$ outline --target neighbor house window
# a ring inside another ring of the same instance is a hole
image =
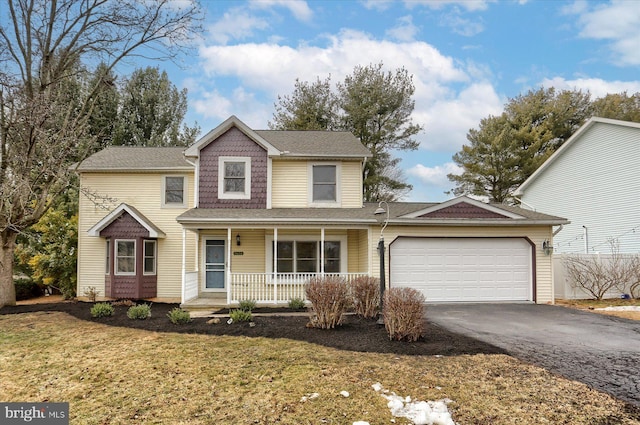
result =
[[[218,199],[250,199],[251,193],[251,158],[245,157],[219,157]]]
[[[156,274],[156,241],[152,240],[144,240],[144,274],[151,275]]]
[[[316,163],[310,165],[309,182],[310,180],[310,201],[312,205],[327,206],[339,206],[339,165],[335,164]]]
[[[163,206],[170,206],[183,207],[186,205],[185,201],[186,197],[185,193],[186,181],[184,176],[165,176],[163,186],[164,191],[163,195]]]
[[[116,240],[115,245],[115,274],[120,275],[135,275],[135,240]]]
[[[278,241],[277,263],[278,273],[318,273],[322,271],[320,265],[321,261],[320,248],[322,244],[318,241],[298,240],[300,241]],[[329,273],[341,273],[341,241],[324,241],[324,272]]]

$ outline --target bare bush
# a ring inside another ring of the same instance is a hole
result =
[[[606,256],[594,255],[568,255],[563,258],[563,265],[566,271],[569,282],[573,288],[582,289],[596,299],[600,300],[610,291],[616,289],[622,292],[629,289],[634,298],[640,296],[640,256],[620,254],[619,245],[616,240],[609,240],[611,254]]]
[[[391,340],[417,341],[422,336],[424,331],[425,299],[422,293],[412,288],[392,288],[385,293],[383,308],[385,327]]]
[[[362,276],[355,279],[351,282],[351,286],[356,314],[364,318],[372,318],[376,317],[379,310],[380,290],[380,280],[377,278],[369,276]]]
[[[305,289],[307,299],[311,304],[311,320],[309,326],[324,329],[331,329],[338,325],[342,325],[343,315],[351,305],[351,300],[349,292],[349,287],[345,279],[337,276],[325,276],[311,279]]]

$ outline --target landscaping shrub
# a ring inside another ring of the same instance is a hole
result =
[[[167,315],[172,324],[185,324],[191,321],[190,313],[178,307],[174,307]]]
[[[128,309],[127,313],[127,317],[131,319],[144,320],[151,316],[151,307],[147,304],[141,304],[132,306]]]
[[[297,310],[305,308],[306,305],[304,299],[300,298],[293,298],[289,300],[288,304],[288,308]]]
[[[416,341],[422,336],[424,330],[425,300],[424,296],[417,290],[410,288],[392,288],[385,293],[383,308],[385,327],[391,340]]]
[[[342,324],[343,315],[351,305],[351,300],[349,292],[349,287],[345,279],[337,276],[325,276],[311,279],[305,288],[307,300],[311,302],[311,307],[312,313],[310,326],[325,329],[331,329],[338,325]]]
[[[93,318],[98,318],[110,316],[114,314],[115,310],[112,304],[105,302],[97,303],[92,306],[90,311]]]
[[[231,319],[235,322],[248,322],[252,321],[252,315],[251,311],[247,311],[240,309],[235,309],[231,311],[230,311],[229,315]]]
[[[249,312],[253,311],[256,307],[256,301],[252,300],[240,300],[239,302],[239,306],[240,310],[247,312]]]
[[[376,317],[379,310],[380,290],[380,281],[378,278],[367,276],[361,276],[352,281],[351,286],[356,314],[364,318],[372,318]]]
[[[16,294],[16,301],[31,299],[41,296],[43,292],[40,286],[36,282],[31,279],[27,278],[21,278],[17,279],[14,279],[15,290]]]
[[[97,287],[90,286],[92,287],[89,287],[84,290],[84,294],[88,299],[91,302],[95,302],[99,292],[96,288]]]

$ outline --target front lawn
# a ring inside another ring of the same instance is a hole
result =
[[[450,356],[365,353],[337,349],[292,339],[160,332],[114,326],[79,319],[62,312],[33,312],[0,316],[0,401],[70,402],[71,424],[273,424],[351,424],[356,421],[367,421],[371,424],[390,424],[393,418],[384,398],[371,387],[378,382],[386,389],[415,400],[450,399],[449,408],[454,420],[461,424],[640,424],[640,414],[621,401],[502,354],[483,354]],[[395,418],[395,424],[410,424],[406,419]],[[348,391],[349,397],[341,396],[340,391]]]
[[[635,320],[640,320],[640,299],[632,299],[612,298],[610,299],[597,300],[591,299],[567,300],[556,300],[556,304],[582,310],[592,311],[596,313],[610,315]],[[601,310],[607,307],[637,307],[638,311],[623,311]]]

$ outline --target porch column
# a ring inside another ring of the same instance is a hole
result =
[[[227,305],[229,305],[231,300],[231,290],[232,286],[231,277],[231,245],[232,231],[231,227],[228,227],[227,238],[227,252],[226,257],[227,259],[225,267],[225,275],[226,273],[225,279],[227,287]]]
[[[186,280],[186,230],[183,226],[182,233],[182,253],[181,276],[181,304],[185,303]]]
[[[325,243],[325,228],[323,227],[321,228],[320,259],[320,274],[323,275],[325,274],[325,263],[324,259],[325,251],[324,247]]]
[[[277,270],[278,248],[278,228],[274,226],[273,232],[274,230],[273,244],[274,242],[273,267],[273,276],[274,298],[274,304],[277,303],[277,299],[278,293],[277,288],[278,280],[277,276],[278,268]]]

